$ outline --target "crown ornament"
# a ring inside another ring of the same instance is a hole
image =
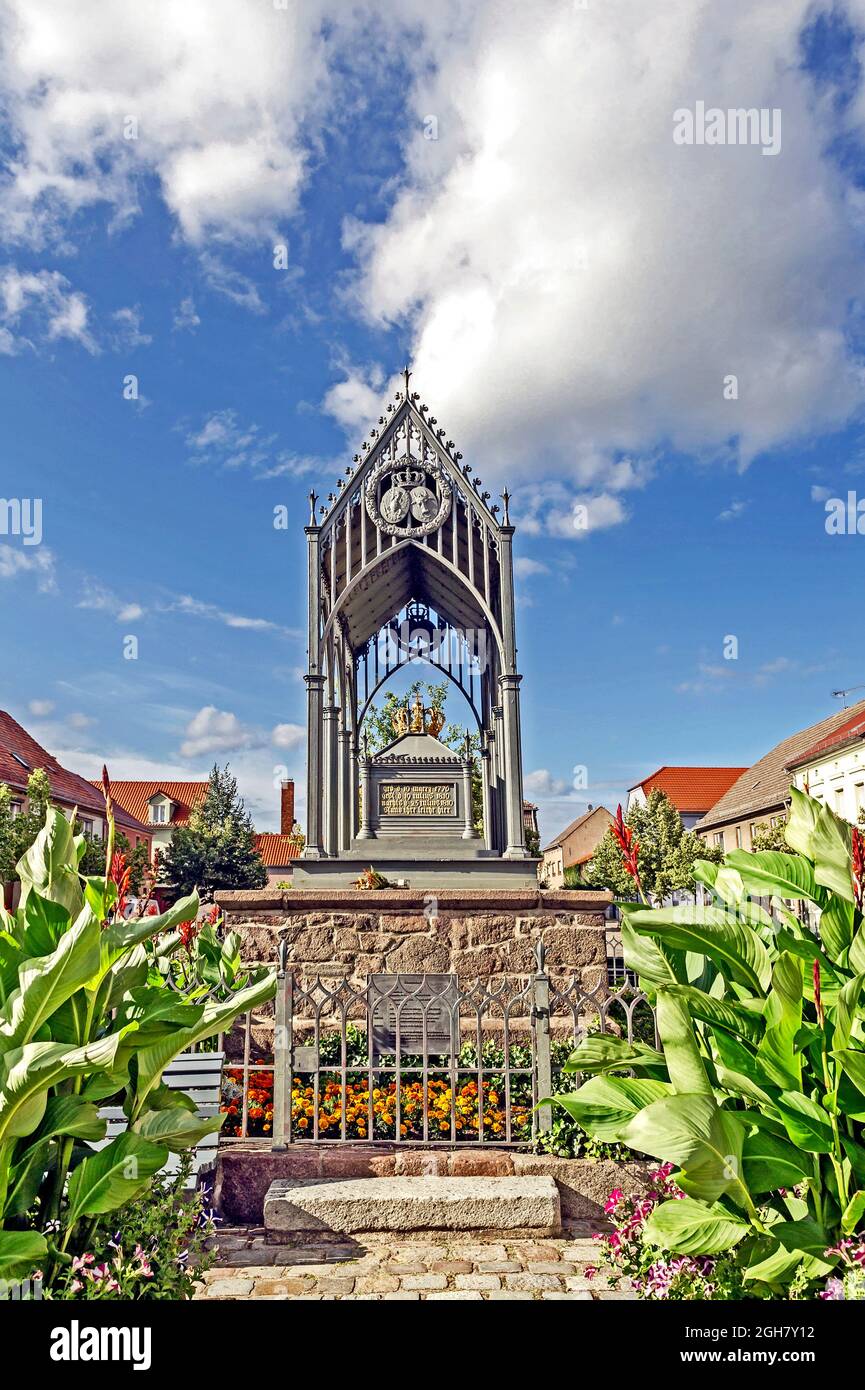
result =
[[[423,484],[424,480],[424,473],[420,470],[415,469],[409,466],[393,472],[394,485],[405,488],[410,489]]]

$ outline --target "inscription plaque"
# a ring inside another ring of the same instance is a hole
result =
[[[451,783],[425,783],[381,782],[379,789],[379,815],[402,816],[455,816],[457,812],[456,805],[455,785]]]
[[[376,1064],[382,1054],[396,1054],[397,1009],[399,1013],[400,1054],[424,1054],[424,1017],[426,1021],[426,1055],[453,1055],[458,1051],[458,1021],[457,1016],[458,984],[456,975],[448,974],[385,975],[371,975],[369,983],[369,1005],[372,1027],[372,1063]]]

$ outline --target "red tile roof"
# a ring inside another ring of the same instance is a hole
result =
[[[145,822],[149,821],[149,801],[155,794],[162,792],[176,803],[171,821],[160,823],[160,829],[172,825],[181,825],[187,822],[192,808],[203,801],[209,785],[208,781],[177,782],[173,781],[116,781],[112,780],[112,791],[115,802],[131,815]]]
[[[865,716],[861,712],[854,714],[833,730],[821,738],[787,764],[788,768],[795,768],[816,760],[821,756],[829,754],[834,750],[840,750],[848,744],[852,744],[865,738]]]
[[[641,787],[647,797],[652,790],[658,789],[664,792],[680,813],[705,813],[720,799],[746,770],[742,767],[692,767],[662,766],[657,771],[633,786],[630,790]]]
[[[277,868],[285,866],[292,860],[299,857],[301,846],[297,839],[287,834],[261,833],[255,835],[255,846],[266,868]]]
[[[0,710],[0,782],[25,792],[30,771],[44,769],[51,787],[52,799],[65,806],[104,815],[104,802],[100,786],[66,769],[6,712]],[[127,811],[121,804],[115,817],[118,827],[139,834],[150,833],[150,829],[143,821]]]

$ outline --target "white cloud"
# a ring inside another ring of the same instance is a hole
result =
[[[298,747],[304,743],[306,736],[306,730],[304,726],[292,723],[282,723],[274,727],[272,734],[272,740],[275,746],[286,749]]]
[[[733,500],[730,505],[719,513],[717,519],[722,522],[728,522],[738,519],[744,512],[749,504],[745,501],[741,500]]]
[[[490,475],[565,475],[595,491],[610,491],[604,473],[621,453],[650,446],[748,461],[785,440],[845,421],[863,403],[863,375],[847,339],[849,307],[863,286],[857,243],[858,196],[826,152],[837,126],[837,104],[816,95],[801,60],[800,33],[816,7],[807,0],[755,0],[744,6],[695,6],[692,0],[672,0],[660,7],[636,0],[579,7],[565,0],[535,6],[486,0],[467,8],[458,38],[440,15],[427,19],[427,65],[410,94],[416,128],[406,144],[407,172],[390,213],[378,222],[346,224],[345,243],[361,260],[356,299],[371,322],[413,326],[414,384],[464,452]],[[674,110],[700,99],[724,107],[781,107],[784,152],[766,159],[756,147],[676,146],[672,138]],[[371,414],[368,383],[356,372],[329,393],[326,403],[339,420]],[[423,139],[423,116],[437,115],[438,140]],[[738,379],[738,399],[724,399],[728,376]]]
[[[55,593],[57,587],[56,583],[54,557],[52,552],[44,547],[34,547],[25,551],[0,543],[0,580],[14,578],[21,574],[28,573],[36,574],[38,591],[46,593]]]
[[[524,776],[524,791],[527,798],[560,798],[566,795],[571,789],[571,784],[567,779],[557,778],[551,774],[548,769],[544,768],[528,772]]]
[[[140,307],[136,305],[122,308],[114,312],[111,317],[114,327],[114,346],[119,349],[129,349],[141,346],[146,346],[152,343],[152,336],[143,332],[142,327],[142,319]]]
[[[224,753],[252,747],[261,742],[261,734],[248,726],[243,725],[234,713],[220,710],[211,705],[200,709],[189,722],[185,731],[185,738],[180,747],[181,757],[194,758],[206,753]]]
[[[189,595],[182,595],[166,606],[166,610],[203,618],[221,623],[229,628],[276,632],[289,637],[295,637],[299,634],[291,629],[286,628],[268,619],[241,615],[222,609],[216,605],[195,598]]]
[[[78,730],[82,730],[94,724],[96,720],[82,712],[73,712],[68,716],[66,721],[71,728]]]
[[[10,356],[25,348],[33,349],[65,338],[76,341],[94,356],[100,350],[88,329],[89,311],[86,296],[73,289],[66,277],[54,270],[22,271],[10,263],[0,268],[0,352]]]
[[[184,297],[174,314],[173,321],[173,328],[178,331],[193,331],[200,325],[201,320],[196,310],[192,297]]]
[[[628,513],[619,497],[609,492],[592,493],[576,492],[564,483],[548,480],[515,495],[512,509],[520,529],[531,535],[549,535],[562,539],[581,540],[595,532],[626,522]],[[635,469],[628,477],[636,479],[637,473]]]
[[[513,562],[514,575],[518,579],[524,579],[535,575],[548,574],[549,570],[548,566],[530,557],[524,556],[516,556]]]
[[[235,0],[149,0],[149,4],[116,6],[109,0],[81,0],[74,6],[55,6],[51,0],[7,0],[4,55],[0,72],[15,149],[2,199],[7,235],[32,242],[62,240],[65,219],[82,208],[106,202],[120,224],[136,214],[140,179],[153,176],[183,236],[196,246],[217,239],[269,236],[295,205],[306,159],[298,121],[312,116],[326,90],[320,3],[291,3],[285,10],[268,3],[244,5],[241,17]]]
[[[818,485],[812,485],[810,491],[811,500],[815,502],[825,502],[832,494],[831,490],[827,487]]]
[[[118,622],[129,622],[137,620],[144,615],[145,609],[137,602],[128,602],[120,598],[106,586],[92,578],[86,577],[83,582],[83,593],[76,606],[83,609],[106,612]]]
[[[47,717],[54,710],[55,706],[53,701],[45,699],[33,699],[28,704],[28,709],[30,713],[36,717]]]

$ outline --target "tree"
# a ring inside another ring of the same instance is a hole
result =
[[[412,704],[419,693],[427,711],[435,710],[444,715],[449,682],[431,683],[419,679],[411,683],[406,693],[399,695],[391,691],[386,693],[381,708],[371,703],[364,718],[361,739],[366,734],[370,755],[379,752],[396,739],[392,720],[396,710]],[[469,751],[473,761],[472,784],[472,817],[475,828],[483,834],[483,795],[480,768],[481,739],[477,732],[469,732]],[[456,753],[464,755],[466,744],[466,728],[452,722],[445,724],[438,736],[439,741]]]
[[[159,881],[173,884],[184,894],[197,887],[208,890],[223,888],[258,888],[267,884],[267,872],[255,847],[253,823],[238,793],[236,780],[230,773],[228,765],[223,769],[214,764],[204,802],[192,810],[187,825],[175,827],[169,846],[160,858]]]
[[[11,807],[12,793],[6,784],[0,785],[0,884],[12,883],[18,880],[16,865],[31,846],[44,825],[50,800],[50,784],[44,769],[33,769],[28,778],[26,795],[28,808],[17,815],[13,815]]]
[[[761,823],[752,835],[752,850],[756,852],[771,851],[777,851],[789,854],[794,852],[786,842],[785,835],[788,819],[786,815],[782,818],[778,818],[774,824]]]
[[[625,824],[633,833],[639,847],[637,860],[642,888],[652,903],[660,903],[675,890],[691,890],[693,878],[692,867],[697,858],[720,864],[724,857],[720,848],[708,846],[695,832],[685,830],[679,813],[662,790],[653,790],[645,804],[634,804],[625,819]],[[608,831],[596,849],[586,875],[593,883],[605,886],[620,897],[634,897],[634,881],[626,870],[623,852],[612,830]]]

